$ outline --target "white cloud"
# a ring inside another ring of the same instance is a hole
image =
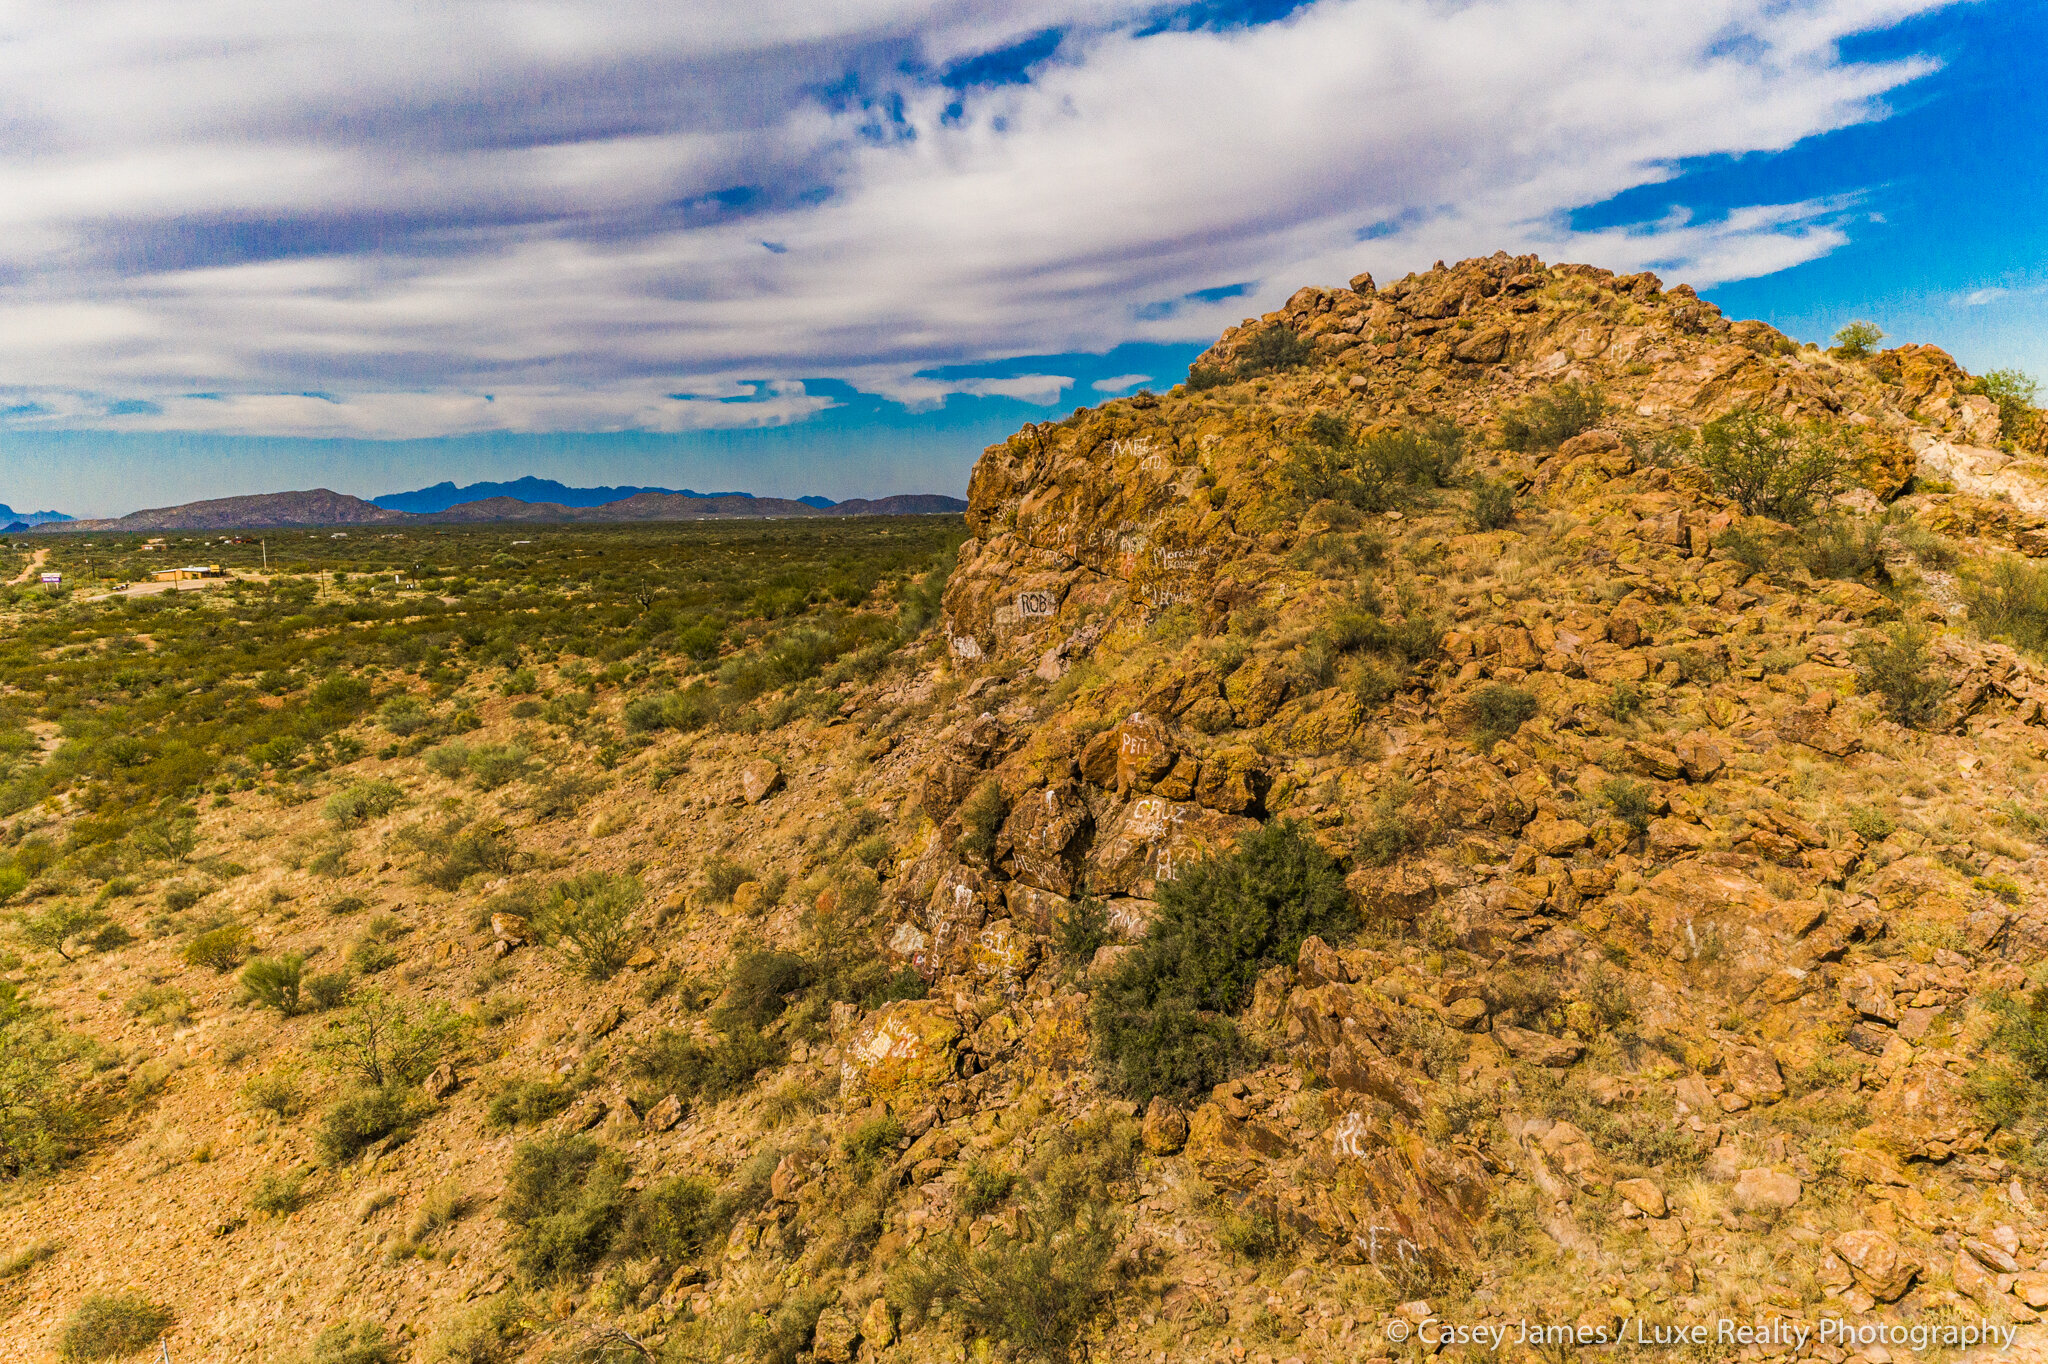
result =
[[[1567,211],[1668,177],[1683,158],[1771,149],[1882,114],[1885,94],[1929,69],[1928,62],[1846,63],[1838,41],[1943,6],[1944,0],[1705,0],[1669,7],[1610,0],[1319,0],[1281,24],[1136,36],[1147,7],[1128,0],[802,0],[763,9],[690,0],[458,0],[427,6],[378,0],[320,10],[248,0],[42,0],[17,8],[0,51],[0,368],[17,421],[130,428],[401,436],[474,430],[674,429],[798,420],[826,404],[789,381],[752,403],[670,399],[762,376],[831,376],[920,407],[961,391],[1057,403],[1071,378],[939,380],[920,373],[976,359],[1205,336],[1307,283],[1510,248],[1714,284],[1811,260],[1847,240],[1847,204],[1749,205],[1709,222],[1679,214],[1628,229],[1570,230]],[[920,73],[1056,26],[1068,37],[1032,82],[955,91]],[[1145,311],[1143,306],[1249,278],[1252,296]]]
[[[1986,287],[1971,292],[1963,300],[1966,307],[1981,307],[2006,296],[2010,291],[2001,287]]]
[[[1094,391],[1102,393],[1117,393],[1151,381],[1152,376],[1145,374],[1123,374],[1093,381],[1090,386]]]

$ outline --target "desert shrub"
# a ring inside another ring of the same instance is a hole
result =
[[[703,870],[706,894],[713,903],[728,903],[740,885],[755,878],[751,869],[733,860],[722,857],[713,857],[704,863]]]
[[[1411,792],[1406,786],[1397,784],[1377,792],[1369,805],[1359,831],[1358,856],[1369,866],[1387,866],[1423,846],[1428,832],[1422,823],[1408,814],[1404,808]]]
[[[336,1008],[347,1000],[351,987],[348,976],[341,973],[324,973],[305,978],[302,986],[304,1005],[309,1012]]]
[[[376,975],[398,964],[400,957],[396,949],[386,942],[372,936],[365,936],[358,939],[352,944],[347,957],[349,968],[357,974],[363,976]]]
[[[644,894],[638,879],[604,872],[591,872],[559,882],[550,889],[533,922],[540,939],[563,954],[586,976],[592,979],[608,979],[624,966],[632,945],[631,919]]]
[[[1341,936],[1355,922],[1339,871],[1319,846],[1291,821],[1277,821],[1243,836],[1229,853],[1193,865],[1159,887],[1159,910],[1144,939],[1097,996],[1091,1018],[1098,1058],[1113,1083],[1142,1104],[1158,1093],[1183,1098],[1204,1091],[1225,1077],[1247,1051],[1228,1015],[1244,1006],[1259,971],[1294,956],[1309,933]]]
[[[588,799],[604,790],[609,783],[604,779],[569,770],[559,770],[533,783],[525,807],[535,820],[542,821],[576,815]]]
[[[174,1318],[172,1310],[137,1294],[89,1296],[75,1308],[67,1319],[59,1339],[59,1355],[68,1360],[108,1360],[125,1358],[149,1349],[170,1326]]]
[[[270,1112],[280,1119],[289,1119],[304,1110],[304,1098],[294,1074],[282,1068],[275,1069],[252,1076],[240,1087],[241,1099],[253,1109]]]
[[[1852,808],[1847,818],[1848,828],[1869,843],[1878,843],[1889,837],[1896,829],[1896,823],[1882,811],[1870,806],[1858,806]]]
[[[532,754],[520,744],[487,743],[474,746],[467,754],[466,765],[472,778],[481,789],[494,790],[526,775],[532,766]]]
[[[1818,423],[1796,429],[1791,423],[1753,411],[1740,411],[1718,418],[1701,428],[1697,458],[1718,493],[1736,502],[1745,514],[1798,524],[1813,519],[1822,503],[1841,489],[1849,468],[1839,440]]]
[[[439,1364],[506,1364],[517,1342],[526,1333],[525,1306],[520,1294],[507,1291],[474,1301],[455,1315],[433,1339],[430,1357]]]
[[[2031,435],[2041,417],[2035,405],[2039,396],[2039,384],[2032,378],[2016,368],[2005,368],[1988,372],[1978,377],[1970,387],[1975,393],[1992,398],[1997,405],[2001,422],[2001,433],[2007,441],[2022,440]]]
[[[670,1093],[684,1100],[697,1099],[714,1102],[749,1089],[759,1071],[779,1063],[785,1052],[780,1044],[749,1028],[739,1028],[727,1032],[716,1046],[701,1045],[685,1032],[670,1029],[655,1033],[629,1055],[629,1067],[647,1085],[647,1094],[655,1100]]]
[[[667,723],[663,708],[668,697],[659,695],[637,697],[623,708],[621,715],[628,731],[634,733],[646,733],[666,727]]]
[[[1597,800],[1639,837],[1646,833],[1652,814],[1651,790],[1644,783],[1623,777],[1611,777],[1600,783],[1596,795]]]
[[[1236,377],[1243,378],[1299,367],[1308,363],[1314,356],[1313,344],[1284,323],[1274,323],[1260,330],[1239,347],[1237,355]]]
[[[186,945],[181,955],[188,964],[198,967],[206,967],[225,974],[241,964],[253,947],[253,939],[249,929],[237,923],[230,922],[197,934]]]
[[[971,1217],[991,1212],[1009,1200],[1021,1180],[1016,1173],[999,1169],[976,1157],[963,1166],[961,1184],[957,1199],[962,1212]]]
[[[1885,333],[1874,323],[1860,319],[1849,322],[1834,334],[1834,354],[1844,359],[1858,359],[1867,358],[1880,341],[1885,340]]]
[[[1473,693],[1470,717],[1470,730],[1476,748],[1482,752],[1490,751],[1495,744],[1512,737],[1523,723],[1535,717],[1539,710],[1537,699],[1530,691],[1509,683],[1491,683]]]
[[[1856,521],[1841,517],[1833,517],[1804,534],[1799,541],[1799,556],[1811,576],[1823,579],[1856,580],[1873,576],[1884,580],[1883,551],[1884,522]]]
[[[1232,376],[1222,368],[1197,364],[1190,367],[1185,383],[1188,389],[1193,392],[1207,391],[1224,385],[1231,382]]]
[[[56,1026],[47,1010],[20,1000],[17,986],[0,979],[0,1177],[16,1177],[31,1171],[53,1169],[62,1158],[66,1140],[87,1130],[88,1114],[79,1104],[66,1072],[69,1065],[90,1055],[89,1044]]]
[[[129,999],[125,1006],[127,1012],[153,1027],[184,1022],[192,1015],[192,1001],[185,992],[173,986],[159,985],[144,988]]]
[[[310,1364],[401,1364],[406,1352],[400,1342],[388,1339],[383,1326],[373,1323],[340,1323],[324,1328],[314,1339]]]
[[[749,951],[736,959],[730,969],[725,992],[711,1016],[714,1025],[725,1031],[765,1028],[783,1013],[789,996],[810,983],[814,974],[811,964],[796,954],[771,950]]]
[[[556,1081],[526,1080],[511,1082],[493,1097],[487,1109],[487,1120],[493,1127],[504,1128],[543,1122],[568,1108],[575,1096],[572,1087]]]
[[[1553,449],[1571,437],[1591,429],[1606,411],[1605,394],[1595,385],[1568,380],[1555,386],[1548,394],[1534,396],[1503,414],[1501,420],[1503,445],[1508,449],[1524,453]]]
[[[1608,695],[1606,709],[1612,719],[1625,723],[1641,709],[1643,702],[1643,692],[1631,682],[1617,681],[1611,685]]]
[[[338,827],[358,827],[387,814],[401,803],[404,794],[394,782],[384,779],[356,783],[329,797],[323,808],[324,818]]]
[[[1981,1063],[1968,1079],[1969,1092],[1987,1121],[2003,1129],[2006,1142],[2014,1154],[2036,1164],[2048,1157],[2048,987],[2037,987],[2020,999],[2001,992],[1988,995],[1985,1002],[1998,1019]]]
[[[457,817],[432,830],[419,825],[407,831],[404,840],[419,853],[418,875],[423,882],[444,890],[457,890],[471,875],[501,875],[515,869],[519,854],[510,832],[501,821],[491,820],[470,824]]]
[[[625,1220],[619,1249],[627,1255],[652,1257],[666,1264],[681,1264],[697,1258],[715,1238],[727,1230],[726,1212],[709,1180],[683,1176],[658,1181],[635,1198]]]
[[[2039,567],[2017,556],[2008,555],[1997,558],[1980,574],[1966,579],[1963,588],[1971,622],[1978,633],[1988,638],[2002,639],[2037,655],[2048,655],[2048,568]]]
[[[398,738],[408,738],[431,727],[434,721],[430,708],[418,698],[408,695],[399,695],[388,699],[378,712],[378,722],[389,732]]]
[[[395,1086],[355,1086],[346,1091],[323,1112],[314,1140],[323,1160],[332,1165],[342,1165],[381,1140],[408,1133],[421,1115],[419,1106]]]
[[[518,667],[509,672],[502,681],[500,690],[505,696],[525,695],[533,693],[538,690],[538,677],[531,667]]]
[[[1226,1206],[1216,1220],[1216,1231],[1219,1248],[1234,1260],[1266,1261],[1277,1258],[1293,1241],[1269,1207],[1255,1200],[1248,1200],[1240,1207]]]
[[[583,1273],[605,1255],[619,1232],[630,1200],[625,1187],[629,1171],[623,1156],[584,1136],[565,1136],[528,1141],[515,1149],[499,1214],[514,1228],[511,1244],[515,1262],[526,1277],[536,1282],[556,1282]]]
[[[1513,522],[1516,512],[1516,487],[1512,482],[1488,480],[1479,482],[1473,488],[1468,519],[1474,530],[1504,529]]]
[[[1457,426],[1439,418],[1428,422],[1361,437],[1340,421],[1308,423],[1305,440],[1295,442],[1278,473],[1295,499],[1305,504],[1331,499],[1366,511],[1387,510],[1414,490],[1447,487],[1462,456],[1465,436]]]
[[[468,773],[471,747],[467,742],[457,740],[444,743],[428,752],[423,760],[426,767],[435,774],[451,781],[459,780]]]
[[[1085,964],[1093,958],[1098,950],[1110,941],[1109,920],[1106,906],[1096,897],[1087,896],[1070,902],[1055,914],[1053,925],[1054,938],[1061,955],[1072,963]]]
[[[984,860],[993,859],[999,832],[1008,813],[1008,804],[998,782],[993,778],[985,778],[959,807],[958,816],[962,830],[955,847],[964,854]]]
[[[55,1257],[62,1248],[60,1241],[44,1240],[30,1243],[18,1250],[0,1256],[0,1283],[22,1277],[38,1265]]]
[[[303,953],[292,952],[273,958],[256,958],[241,971],[240,983],[247,998],[262,1006],[275,1009],[288,1018],[304,1011],[306,1002],[302,995]]]
[[[332,1019],[310,1045],[333,1069],[371,1088],[414,1085],[425,1078],[459,1043],[462,1022],[444,1003],[418,1004],[400,1000],[376,990],[366,990],[338,1017]]]
[[[1881,641],[1865,641],[1853,650],[1860,687],[1881,697],[1886,714],[1897,723],[1910,728],[1925,728],[1935,720],[1951,687],[1950,681],[1933,671],[1929,630],[1908,622],[1885,631]]]
[[[36,913],[20,915],[15,926],[22,940],[30,946],[54,952],[66,962],[75,961],[73,953],[79,950],[76,939],[92,937],[109,925],[108,915],[99,910],[67,901],[53,904]]]
[[[882,1161],[894,1154],[906,1131],[900,1121],[889,1113],[860,1122],[842,1141],[842,1149],[860,1179],[864,1180],[871,1176]]]
[[[459,1221],[471,1211],[471,1198],[456,1184],[448,1183],[431,1190],[422,1201],[408,1227],[407,1238],[414,1243],[424,1242]]]
[[[264,1175],[250,1194],[249,1203],[257,1211],[278,1216],[285,1216],[297,1210],[303,1202],[303,1186],[305,1177],[302,1172],[295,1171],[287,1173],[272,1172]]]

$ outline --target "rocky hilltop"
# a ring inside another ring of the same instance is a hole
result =
[[[361,900],[404,919],[402,995],[502,1010],[425,1082],[432,1102],[405,1134],[336,1160],[293,1112],[223,1112],[242,1077],[308,1054],[319,1016],[237,1022],[229,980],[186,969],[203,1021],[155,1032],[103,1002],[180,969],[163,949],[132,948],[119,971],[52,973],[41,987],[68,1024],[164,1070],[144,1117],[7,1195],[10,1228],[63,1228],[63,1247],[18,1269],[0,1330],[7,1353],[40,1358],[81,1293],[129,1288],[176,1309],[178,1358],[286,1358],[334,1323],[373,1323],[399,1359],[948,1360],[973,1347],[1016,1357],[1288,1361],[1407,1358],[1423,1321],[1510,1332],[1525,1320],[1591,1341],[1704,1324],[1709,1343],[1644,1351],[1676,1358],[1905,1359],[1908,1347],[1813,1336],[1819,1323],[2016,1330],[2009,1358],[2042,1358],[2048,1295],[2048,997],[2032,993],[2048,943],[2041,778],[2048,772],[2048,577],[2043,415],[1929,347],[1830,354],[1721,314],[1681,284],[1499,255],[1376,285],[1308,289],[1221,337],[1183,384],[1024,429],[980,460],[938,631],[842,684],[838,712],[705,730],[660,721],[579,830],[506,802],[503,827],[548,866],[638,873],[653,893],[606,981],[504,899],[508,878],[402,880],[420,808],[455,788],[405,757],[362,759],[349,779],[392,779],[417,807],[367,815],[354,844]],[[235,800],[203,812],[202,844],[254,869],[221,892],[273,950],[316,947],[322,925],[283,910],[314,884],[288,852],[317,836],[319,814]],[[302,1160],[309,1199],[288,1216],[222,1219],[249,1179]],[[585,1135],[574,1177],[610,1194],[548,1195],[527,1142]],[[478,740],[514,732],[507,698],[485,698]],[[1551,1339],[1469,1357],[1572,1358]]]

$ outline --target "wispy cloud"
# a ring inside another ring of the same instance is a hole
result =
[[[1842,204],[1752,205],[1706,223],[1678,215],[1629,228],[1572,232],[1568,211],[1668,177],[1683,158],[1766,150],[1882,114],[1884,95],[1929,69],[1927,61],[1847,62],[1840,40],[1943,6],[1943,0],[1708,0],[1668,7],[1609,0],[1317,0],[1274,22],[1158,23],[1156,7],[1127,0],[797,0],[771,8],[632,0],[457,0],[430,6],[379,0],[322,9],[239,0],[103,0],[90,6],[41,1],[12,16],[0,70],[0,423],[297,434],[409,435],[492,430],[676,429],[796,421],[825,405],[792,376],[830,376],[917,406],[963,391],[1057,403],[1070,378],[934,379],[920,375],[969,360],[1206,336],[1307,280],[1390,273],[1500,247],[1659,268],[1702,284],[1766,273],[1834,250],[1850,230]],[[764,375],[776,381],[752,402],[684,398]]]

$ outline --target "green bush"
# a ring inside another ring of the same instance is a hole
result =
[[[1473,528],[1480,531],[1502,529],[1512,524],[1516,513],[1516,484],[1504,481],[1483,481],[1474,486],[1468,520]]]
[[[1880,341],[1885,340],[1885,333],[1875,324],[1865,320],[1855,320],[1842,327],[1834,336],[1834,354],[1842,358],[1851,359],[1867,358]]]
[[[403,791],[394,783],[384,778],[357,783],[329,797],[323,808],[324,818],[338,827],[359,827],[387,814],[403,801]]]
[[[725,1034],[718,1045],[707,1047],[696,1042],[689,1033],[670,1029],[656,1032],[629,1055],[629,1066],[647,1085],[646,1094],[653,1101],[671,1093],[684,1100],[701,1099],[712,1103],[747,1090],[761,1070],[779,1064],[785,1054],[782,1045],[749,1028],[738,1028]]]
[[[489,820],[470,824],[456,817],[431,830],[422,826],[407,830],[404,839],[419,855],[417,874],[423,882],[444,890],[457,890],[472,876],[505,874],[515,869],[520,857],[510,831],[501,821]]]
[[[250,1195],[249,1202],[257,1211],[276,1216],[285,1216],[297,1210],[303,1202],[304,1173],[297,1171],[283,1174],[272,1172],[264,1175]]]
[[[487,1110],[487,1120],[493,1127],[504,1128],[543,1122],[568,1108],[576,1095],[570,1086],[556,1081],[527,1080],[511,1082],[492,1098]]]
[[[870,1177],[884,1160],[893,1157],[905,1131],[902,1122],[892,1115],[886,1114],[860,1122],[842,1142],[842,1149],[861,1181]]]
[[[314,1140],[322,1159],[331,1165],[344,1164],[374,1144],[389,1137],[407,1135],[421,1115],[418,1106],[395,1086],[357,1086],[348,1090],[324,1111]]]
[[[1910,623],[1903,623],[1885,632],[1881,641],[1865,641],[1852,650],[1861,688],[1881,697],[1888,717],[1907,728],[1926,728],[1935,721],[1953,684],[1933,670],[1933,661],[1929,646],[1931,635],[1927,628]]]
[[[247,997],[262,1006],[275,1009],[288,1018],[305,1011],[306,1002],[302,994],[302,979],[304,954],[293,952],[274,958],[256,958],[241,971],[240,983]]]
[[[1611,777],[1601,783],[1597,792],[1597,800],[1639,837],[1646,833],[1652,814],[1651,790],[1643,783],[1623,777]]]
[[[534,918],[534,927],[541,940],[564,954],[586,978],[607,980],[622,968],[631,952],[634,936],[630,921],[644,894],[638,879],[604,872],[589,872],[553,885]]]
[[[294,1074],[281,1067],[249,1077],[240,1088],[241,1099],[252,1108],[272,1113],[281,1120],[297,1116],[304,1108],[304,1098]]]
[[[1998,406],[2002,435],[2008,442],[2022,440],[2032,435],[2041,418],[2036,405],[2039,395],[2039,384],[2019,369],[2007,368],[1991,371],[1979,377],[1970,387],[1978,394],[1991,397]]]
[[[802,957],[786,952],[766,950],[744,953],[733,962],[723,996],[711,1016],[714,1025],[727,1032],[739,1029],[761,1030],[779,1018],[786,1007],[788,997],[811,983],[814,973],[811,964]]]
[[[1736,502],[1745,514],[1797,524],[1812,520],[1824,502],[1843,488],[1849,467],[1839,440],[1818,423],[1801,428],[1754,411],[1740,411],[1715,419],[1700,430],[1698,461],[1718,492]]]
[[[962,1212],[971,1217],[983,1215],[1005,1204],[1017,1189],[1020,1179],[1017,1173],[999,1170],[979,1158],[969,1160],[963,1168],[961,1188],[956,1197]]]
[[[958,815],[962,831],[954,846],[965,855],[986,861],[994,857],[999,832],[1009,811],[1008,803],[998,782],[992,777],[981,781],[959,808]]]
[[[404,1001],[375,990],[365,990],[342,1015],[330,1021],[312,1041],[311,1048],[339,1072],[372,1089],[418,1084],[459,1045],[462,1022],[444,1003],[418,1004]]]
[[[625,1187],[629,1172],[624,1157],[586,1137],[575,1135],[533,1140],[515,1148],[500,1215],[513,1226],[512,1247],[515,1263],[527,1278],[536,1282],[558,1282],[585,1272],[607,1253],[621,1228],[630,1199]]]
[[[1107,908],[1099,899],[1089,896],[1069,902],[1056,913],[1053,924],[1054,939],[1060,953],[1068,962],[1084,965],[1093,959],[1100,948],[1108,944],[1111,937]]]
[[[753,871],[740,863],[724,857],[714,857],[706,861],[703,867],[706,894],[713,903],[729,903],[740,885],[755,878]]]
[[[1427,830],[1404,810],[1410,793],[1405,786],[1398,784],[1376,794],[1368,809],[1360,830],[1357,852],[1360,859],[1370,866],[1387,866],[1423,846]]]
[[[1553,449],[1568,439],[1593,428],[1607,410],[1605,396],[1596,385],[1568,380],[1555,386],[1548,394],[1533,397],[1502,415],[1502,442],[1507,449],[1526,453]]]
[[[126,1011],[150,1026],[157,1027],[183,1022],[190,1018],[192,1011],[192,1001],[185,992],[173,986],[161,985],[146,987],[139,991],[126,1002]]]
[[[1306,439],[1294,443],[1278,474],[1294,498],[1305,505],[1332,499],[1372,513],[1394,506],[1415,490],[1447,487],[1462,456],[1465,437],[1459,428],[1446,420],[1435,420],[1361,438],[1341,421],[1311,421],[1305,429]]]
[[[378,722],[389,732],[398,738],[409,738],[431,727],[434,722],[431,709],[417,697],[402,694],[391,698],[379,709]]]
[[[175,1317],[170,1309],[136,1294],[89,1296],[75,1308],[65,1323],[59,1342],[59,1354],[66,1360],[98,1361],[126,1358],[150,1348],[168,1330]]]
[[[482,790],[494,790],[526,775],[532,767],[532,754],[520,744],[489,743],[475,746],[468,751],[466,763],[471,776]]]
[[[2037,656],[2048,656],[2048,568],[2039,567],[2017,556],[2006,555],[1996,558],[1984,572],[1965,579],[1963,590],[1973,628],[1987,638],[2002,639]]]
[[[1229,1016],[1243,1007],[1260,970],[1293,958],[1310,933],[1343,938],[1356,923],[1338,868],[1314,840],[1291,822],[1278,821],[1244,835],[1228,854],[1192,865],[1159,887],[1158,912],[1144,939],[1097,996],[1091,1016],[1097,1054],[1112,1083],[1142,1104],[1158,1093],[1184,1099],[1219,1083],[1247,1052]]]
[[[0,1177],[18,1177],[26,1173],[54,1168],[63,1157],[66,1141],[88,1130],[89,1114],[77,1103],[74,1079],[66,1074],[72,1064],[90,1056],[90,1044],[56,1026],[47,1010],[20,1000],[17,986],[0,979]]]
[[[1537,699],[1530,691],[1509,683],[1492,683],[1474,692],[1469,726],[1476,746],[1480,752],[1488,752],[1499,742],[1513,737],[1523,723],[1535,717],[1539,711]]]
[[[709,1180],[681,1175],[655,1183],[635,1198],[625,1220],[619,1249],[626,1255],[651,1257],[671,1266],[696,1259],[727,1227],[726,1212]]]
[[[70,902],[57,902],[35,913],[20,915],[16,926],[22,940],[29,945],[54,952],[67,963],[76,959],[72,954],[77,948],[72,940],[89,937],[108,926],[109,918],[103,911]]]
[[[253,937],[249,929],[237,923],[230,922],[198,934],[189,941],[181,954],[188,964],[199,967],[207,967],[224,974],[241,964],[253,948]]]
[[[406,1352],[399,1342],[388,1339],[382,1325],[364,1322],[334,1324],[322,1330],[313,1343],[311,1364],[401,1364]]]
[[[1260,330],[1240,346],[1237,354],[1236,377],[1241,379],[1303,366],[1314,358],[1313,344],[1284,323],[1274,323]]]

